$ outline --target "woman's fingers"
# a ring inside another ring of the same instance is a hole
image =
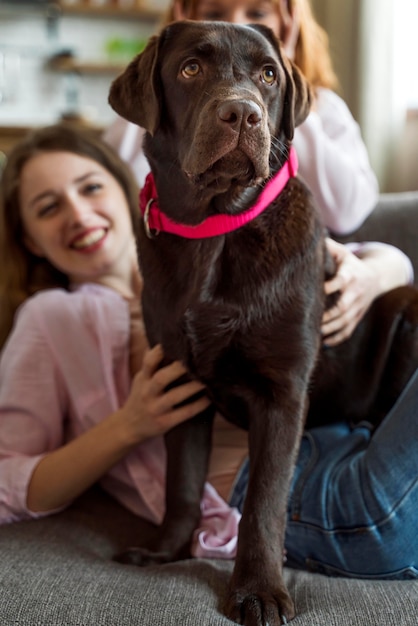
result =
[[[158,369],[158,367],[162,360],[164,355],[162,347],[159,343],[153,347],[147,350],[144,355],[141,369],[144,375],[150,378]]]
[[[185,367],[180,361],[175,361],[170,364],[161,368],[157,371],[153,377],[154,381],[156,385],[163,389],[178,379],[182,376],[187,373],[187,369]]]
[[[361,319],[361,315],[358,314],[350,318],[339,317],[322,326],[323,343],[327,346],[334,346],[349,338],[354,331],[358,323],[359,319]]]
[[[170,428],[180,423],[197,415],[204,410],[210,405],[210,401],[207,396],[203,396],[198,399],[181,407],[172,410],[162,415],[160,419],[163,421],[166,429]]]
[[[195,395],[195,394],[204,390],[205,386],[201,383],[197,381],[191,381],[173,388],[162,394],[156,401],[155,405],[158,412],[163,413],[168,411]]]
[[[140,373],[142,390],[149,403],[154,415],[162,415],[173,411],[174,407],[190,398],[194,395],[204,390],[205,386],[200,382],[196,380],[188,380],[169,389],[166,388],[174,383],[187,373],[185,366],[179,361],[175,361],[166,366],[159,368],[163,355],[162,346],[158,345],[147,351],[144,357],[142,369]],[[182,414],[194,413],[196,406],[206,408],[209,402],[207,398],[203,399],[201,398],[188,404],[189,408],[177,415],[180,420]]]
[[[337,272],[333,278],[325,282],[325,294],[329,295],[339,291],[339,296],[335,305],[328,310],[324,312],[321,329],[325,345],[336,345],[350,337],[375,296],[375,274],[364,262],[343,246],[331,240],[327,240],[328,249],[337,263]]]
[[[169,385],[186,373],[186,369],[180,361],[175,361],[168,365],[163,367],[159,367],[164,356],[162,345],[158,344],[151,349],[147,350],[144,356],[141,371],[144,379],[151,381],[154,393],[159,393]]]

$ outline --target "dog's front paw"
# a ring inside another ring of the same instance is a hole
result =
[[[167,552],[154,552],[145,548],[139,547],[131,547],[125,551],[114,556],[113,559],[118,562],[124,564],[140,566],[159,565],[173,561],[175,559]]]
[[[295,611],[293,602],[286,588],[284,587],[278,587],[272,591],[266,590],[253,592],[249,592],[245,590],[236,590],[231,592],[225,606],[225,613],[228,618],[239,624],[247,626],[282,626],[295,617]]]

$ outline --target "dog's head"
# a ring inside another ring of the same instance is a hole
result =
[[[276,149],[278,159],[285,160],[288,144],[293,138],[294,128],[306,118],[310,108],[311,94],[307,84],[297,67],[283,55],[279,43],[270,29],[262,26],[240,26],[227,23],[183,21],[169,25],[159,35],[151,38],[145,50],[133,60],[123,73],[112,84],[109,97],[110,104],[119,115],[144,128],[156,138],[164,137],[164,147],[159,151],[174,150],[169,158],[178,162],[183,172],[192,180],[218,181],[222,175],[239,177],[247,184],[257,182],[268,177],[270,173],[271,150]]]

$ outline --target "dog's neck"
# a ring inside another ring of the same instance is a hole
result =
[[[297,174],[298,166],[296,151],[292,147],[289,154],[289,158],[281,168],[266,184],[259,195],[254,205],[241,213],[232,215],[223,213],[216,215],[211,215],[196,225],[184,224],[170,218],[158,205],[158,193],[152,172],[147,177],[146,182],[140,194],[140,207],[143,217],[146,234],[150,237],[162,231],[190,239],[199,239],[217,236],[229,233],[250,222],[263,212],[282,191],[289,180]]]

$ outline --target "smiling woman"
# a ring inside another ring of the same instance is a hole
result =
[[[163,355],[160,346],[148,349],[139,306],[141,282],[135,247],[134,229],[137,212],[137,189],[128,169],[112,150],[88,132],[60,125],[36,131],[13,149],[4,171],[0,194],[0,325],[2,344],[0,356],[0,524],[46,514],[65,507],[95,482],[102,479],[112,493],[128,495],[127,506],[155,521],[159,512],[152,505],[156,487],[137,478],[143,476],[140,458],[133,450],[144,444],[157,465],[162,462],[160,434],[208,406],[208,399],[202,396],[183,407],[181,403],[204,388],[199,382],[191,381],[166,392],[167,387],[187,371],[178,361],[159,369]]]
[[[34,156],[22,167],[20,181],[20,201],[22,225],[24,230],[26,247],[36,256],[44,258],[68,276],[70,283],[74,285],[89,280],[102,284],[122,278],[119,289],[125,292],[128,279],[136,262],[136,252],[128,206],[122,187],[106,169],[91,159],[68,152],[46,152]]]
[[[0,249],[0,347],[10,331],[16,309],[26,298],[41,289],[52,287],[68,287],[72,281],[79,281],[96,271],[96,281],[100,274],[100,263],[105,263],[105,255],[116,237],[121,237],[120,254],[124,248],[128,249],[132,265],[135,253],[132,230],[137,221],[137,186],[128,169],[112,150],[88,130],[75,132],[66,125],[45,128],[29,135],[11,154],[3,174],[1,190]],[[114,212],[118,210],[118,220],[126,216],[122,225],[115,226]]]

